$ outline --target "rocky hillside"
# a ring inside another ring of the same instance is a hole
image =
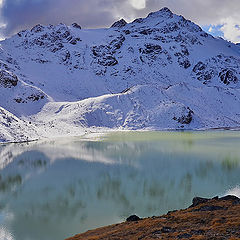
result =
[[[117,240],[136,240],[173,239],[192,239],[206,240],[210,239],[219,240],[231,239],[232,240],[240,240],[240,220],[239,216],[240,204],[240,199],[234,196],[227,196],[220,198],[216,197],[212,199],[201,198],[197,197],[193,199],[193,204],[188,209],[170,212],[168,214],[158,217],[155,216],[150,218],[142,219],[135,215],[129,217],[125,223],[118,224],[86,232],[87,233],[80,234],[70,238],[67,240],[98,240],[102,239]]]
[[[77,23],[67,26],[63,24],[46,26],[38,25],[29,30],[22,31],[8,39],[0,42],[0,100],[2,109],[9,112],[21,120],[20,126],[23,130],[21,134],[13,127],[8,134],[8,128],[0,128],[1,141],[17,141],[23,138],[27,139],[71,135],[80,135],[89,130],[94,131],[104,131],[108,129],[199,129],[229,127],[239,127],[240,123],[240,47],[222,39],[217,39],[206,33],[197,25],[181,16],[175,15],[166,7],[157,12],[151,13],[145,18],[137,19],[130,23],[122,19],[115,23],[109,29],[82,29]],[[29,122],[34,131],[28,129]]]

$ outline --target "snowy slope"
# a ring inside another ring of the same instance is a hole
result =
[[[25,30],[6,40],[0,42],[0,97],[1,107],[15,116],[23,128],[22,135],[29,138],[29,127],[24,123],[29,122],[39,138],[70,135],[81,135],[88,131],[102,131],[108,129],[195,129],[223,127],[240,127],[240,47],[234,44],[207,34],[200,27],[181,16],[174,15],[168,8],[164,8],[157,12],[151,13],[145,18],[137,19],[131,23],[127,23],[123,20],[115,23],[108,29],[84,30],[78,25],[67,26],[63,24],[43,26],[38,25],[30,30]],[[8,138],[6,136],[8,128],[0,127],[1,141],[21,139],[19,133],[12,128]]]
[[[0,135],[0,142],[7,141],[11,142],[12,141],[22,141],[33,140],[38,138],[38,135],[35,127],[31,125],[31,122],[27,122],[20,119],[15,116],[1,107],[0,108],[0,130],[1,128]]]

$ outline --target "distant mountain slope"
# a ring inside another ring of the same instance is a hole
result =
[[[38,25],[30,30],[25,30],[6,40],[0,42],[0,97],[1,107],[15,115],[19,119],[32,123],[38,137],[47,137],[82,134],[89,128],[95,128],[128,129],[195,129],[217,127],[239,127],[240,121],[240,47],[222,39],[217,39],[206,33],[197,25],[181,16],[174,15],[168,8],[164,8],[157,12],[151,13],[145,18],[137,19],[131,23],[127,23],[123,20],[116,22],[108,29],[84,30],[77,24],[67,26],[63,24],[44,26]],[[13,139],[18,139],[19,134],[16,132]],[[22,134],[28,136],[27,128]],[[1,128],[0,133],[9,130]],[[2,137],[1,141],[10,139]]]

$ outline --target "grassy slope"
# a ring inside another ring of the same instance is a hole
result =
[[[240,239],[240,200],[234,201],[235,200],[211,199],[205,203],[201,203],[194,207],[189,207],[188,209],[171,212],[160,217],[153,217],[133,222],[126,222],[86,232],[87,233],[80,234],[66,240],[93,240],[97,239],[126,240],[139,240],[168,239],[212,239],[221,240],[225,239],[236,240]],[[214,210],[215,207],[218,210]]]

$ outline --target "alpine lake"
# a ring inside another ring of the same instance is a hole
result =
[[[91,138],[76,137],[16,144],[0,144],[0,240],[60,240],[91,229],[124,221],[128,216],[135,214],[141,217],[158,216],[176,209],[182,209],[188,207],[195,196],[207,197],[222,196],[228,194],[240,195],[240,131],[189,131],[185,132],[122,132],[97,135]]]

